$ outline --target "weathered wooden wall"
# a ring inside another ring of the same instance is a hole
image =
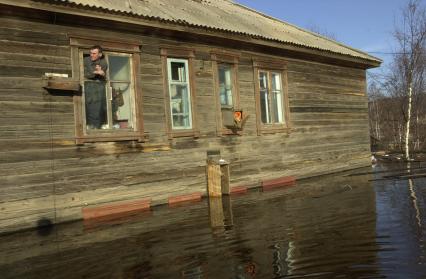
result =
[[[224,158],[231,162],[231,185],[255,184],[261,179],[291,175],[303,177],[369,164],[369,145],[367,101],[365,95],[365,70],[280,57],[288,62],[288,89],[293,130],[290,134],[280,133],[258,136],[256,130],[256,116],[252,56],[260,53],[210,44],[181,42],[156,35],[148,36],[127,30],[126,32],[95,30],[84,27],[72,27],[72,21],[54,25],[49,17],[35,20],[17,18],[11,12],[0,20],[0,232],[32,226],[42,217],[58,222],[81,218],[81,207],[136,198],[152,198],[154,204],[161,203],[171,196],[192,192],[206,192],[205,164],[207,149],[220,149]],[[105,38],[124,38],[141,42],[140,78],[143,94],[144,127],[150,139],[145,145],[126,142],[94,143],[77,146],[74,141],[74,112],[72,96],[65,94],[51,94],[43,89],[42,75],[47,72],[72,74],[69,34],[92,36],[96,34]],[[200,138],[179,138],[168,140],[166,134],[162,68],[159,45],[191,47],[195,49],[196,93],[196,115],[200,132]],[[242,136],[216,136],[216,123],[210,50],[220,48],[239,52],[241,56],[238,69],[241,107],[250,116]],[[273,57],[275,53],[262,53]]]

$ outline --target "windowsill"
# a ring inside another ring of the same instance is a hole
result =
[[[243,132],[242,130],[238,130],[235,132],[234,133],[231,129],[223,128],[221,132],[221,136],[230,136],[235,135],[240,136],[244,133]]]
[[[265,134],[284,133],[290,133],[292,129],[291,128],[284,125],[270,124],[272,125],[262,124],[260,125],[260,129],[258,130],[258,134]]]
[[[143,142],[147,140],[147,135],[143,134],[137,131],[121,131],[101,130],[94,130],[94,131],[82,136],[76,138],[77,144],[81,144],[91,142],[97,142],[120,141],[127,141],[132,140],[140,142]]]
[[[172,131],[168,133],[169,139],[183,137],[190,137],[199,138],[200,136],[200,132],[195,130],[172,130]]]

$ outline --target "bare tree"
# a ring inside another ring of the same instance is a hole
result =
[[[426,11],[419,0],[410,0],[402,12],[402,25],[395,27],[394,36],[398,44],[398,48],[395,55],[391,73],[388,78],[388,88],[395,97],[401,97],[406,101],[402,108],[402,113],[405,123],[405,135],[404,139],[405,145],[405,156],[408,161],[410,158],[410,130],[412,123],[413,109],[413,105],[417,105],[412,101],[419,99],[425,88],[425,81],[424,77],[425,71],[426,28]],[[418,114],[414,119],[419,120]]]

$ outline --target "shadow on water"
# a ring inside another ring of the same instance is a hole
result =
[[[239,278],[425,278],[426,270],[425,228],[424,217],[426,213],[426,181],[425,177],[397,178],[383,178],[398,173],[408,174],[406,165],[383,165],[342,174],[320,177],[299,181],[296,186],[267,192],[252,191],[248,194],[207,200],[188,206],[174,208],[160,207],[151,212],[122,219],[96,223],[81,222],[56,226],[54,234],[42,233],[38,230],[18,233],[0,238],[0,278]],[[410,172],[414,171],[417,166],[412,166]]]

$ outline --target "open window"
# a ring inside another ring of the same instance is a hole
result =
[[[75,110],[76,132],[77,143],[101,141],[135,140],[144,141],[141,99],[141,92],[137,77],[140,60],[139,47],[134,44],[116,43],[108,41],[96,41],[80,38],[71,38],[73,58],[73,75],[78,77],[82,90],[82,94],[74,96]],[[100,45],[103,49],[103,54],[99,62],[105,70],[105,75],[101,78],[94,78],[90,76],[91,69],[90,48],[94,45]]]
[[[290,126],[287,84],[286,68],[285,63],[269,62],[264,62],[254,61],[254,74],[257,81],[255,85],[257,122],[258,134],[265,133],[271,133],[283,131],[289,131]]]
[[[84,111],[84,119],[86,126],[85,132],[88,134],[95,134],[101,130],[107,130],[111,132],[118,129],[130,131],[134,130],[136,119],[134,111],[135,111],[135,83],[133,77],[132,56],[131,54],[103,51],[103,58],[108,66],[104,81],[88,79],[83,73],[82,80]],[[80,65],[84,65],[84,61],[90,59],[87,50],[80,50]],[[81,69],[82,74],[86,69]]]

